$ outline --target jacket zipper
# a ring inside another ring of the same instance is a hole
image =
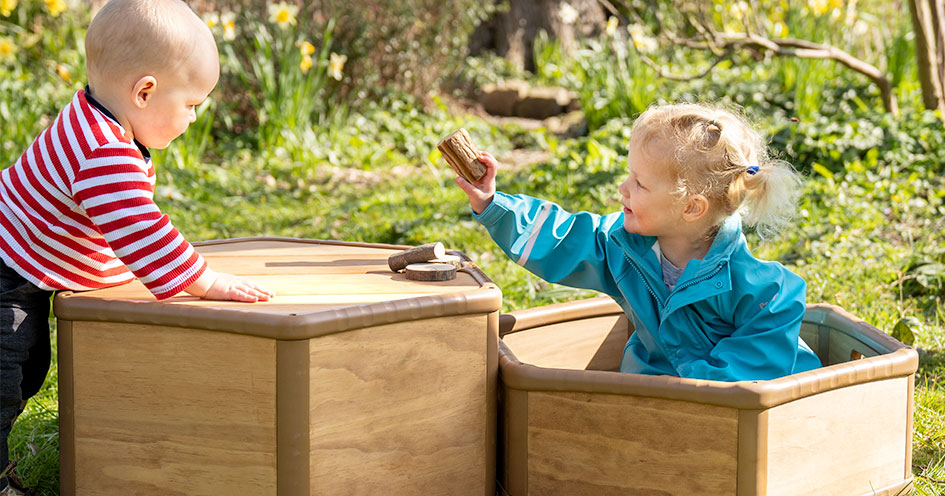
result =
[[[653,298],[657,303],[661,314],[664,304],[659,297],[652,288],[647,279],[635,262],[624,252],[624,256],[640,277],[649,292]]]

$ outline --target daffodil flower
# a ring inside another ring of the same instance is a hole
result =
[[[290,5],[285,2],[281,2],[269,6],[269,21],[278,25],[283,29],[296,24],[296,17],[300,8],[294,5]]]
[[[56,67],[57,74],[63,81],[67,82],[71,82],[71,74],[68,68],[61,64],[57,64]]]
[[[783,38],[788,37],[789,31],[786,25],[781,21],[777,21],[774,25],[772,31],[775,37],[779,37]]]
[[[616,33],[618,25],[618,20],[615,16],[610,16],[608,20],[605,29],[606,36],[613,37]]]
[[[648,35],[645,27],[640,24],[629,25],[627,29],[636,49],[644,53],[651,53],[656,51],[659,46],[657,40]]]
[[[4,63],[13,61],[18,50],[17,46],[11,37],[0,37],[0,62]]]
[[[559,17],[563,23],[568,25],[572,24],[578,19],[579,13],[575,8],[568,3],[562,3],[558,13]]]
[[[307,54],[303,54],[301,60],[300,65],[300,69],[303,73],[307,73],[308,70],[312,67],[313,63],[311,56]]]
[[[305,41],[300,44],[300,53],[302,56],[311,55],[315,53],[315,47],[309,41]]]
[[[217,13],[213,12],[209,12],[202,15],[202,19],[208,27],[208,28],[212,29],[220,24],[220,19]]]
[[[3,17],[7,17],[11,15],[12,11],[16,8],[17,4],[17,0],[0,0],[0,13]]]
[[[343,76],[342,72],[347,59],[347,55],[340,55],[333,52],[330,54],[329,65],[329,75],[336,80],[340,81]]]
[[[67,6],[63,0],[44,0],[45,5],[47,9],[52,17],[56,17],[67,9]]]
[[[227,11],[220,15],[220,20],[223,30],[223,39],[226,41],[230,41],[234,40],[236,36],[235,27],[235,21],[236,17],[235,13]]]

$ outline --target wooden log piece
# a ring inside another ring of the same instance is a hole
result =
[[[458,268],[462,268],[462,260],[460,256],[447,254],[440,257],[427,261],[433,263],[443,263],[450,264]]]
[[[441,242],[435,242],[417,246],[389,256],[388,261],[389,266],[392,271],[398,272],[404,269],[409,265],[414,263],[425,262],[445,256],[445,248]]]
[[[457,269],[454,265],[445,263],[417,263],[408,265],[405,270],[406,278],[410,280],[421,281],[446,281],[455,279],[456,275]]]
[[[437,146],[444,158],[455,172],[471,183],[478,181],[486,173],[486,166],[477,159],[480,153],[478,149],[472,142],[468,133],[464,128],[460,128],[441,140]]]

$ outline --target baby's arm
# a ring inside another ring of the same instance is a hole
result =
[[[229,300],[245,302],[267,301],[276,294],[249,279],[224,273],[217,273],[207,268],[204,272],[192,285],[185,289],[187,293],[201,298],[213,300]]]
[[[496,191],[496,186],[497,162],[494,156],[484,150],[478,158],[486,167],[486,173],[475,183],[470,183],[464,178],[460,176],[456,177],[456,182],[461,189],[466,193],[469,198],[471,208],[477,214],[481,214],[491,203]]]

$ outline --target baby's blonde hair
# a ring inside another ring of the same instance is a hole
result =
[[[198,36],[205,35],[212,37],[206,27],[182,0],[109,0],[94,17],[86,33],[85,41],[87,72],[90,83],[93,87],[97,84],[140,77],[146,73],[156,71],[172,70],[185,61],[195,44]],[[199,33],[200,25],[207,33]]]
[[[735,212],[740,211],[746,224],[753,227],[763,236],[776,233],[792,218],[801,183],[800,177],[789,163],[770,157],[765,141],[739,113],[706,104],[684,103],[654,106],[642,113],[633,124],[630,141],[644,147],[656,140],[662,141],[672,152],[665,160],[676,180],[678,195],[682,198],[692,194],[702,194],[710,202],[710,211],[716,226]]]

